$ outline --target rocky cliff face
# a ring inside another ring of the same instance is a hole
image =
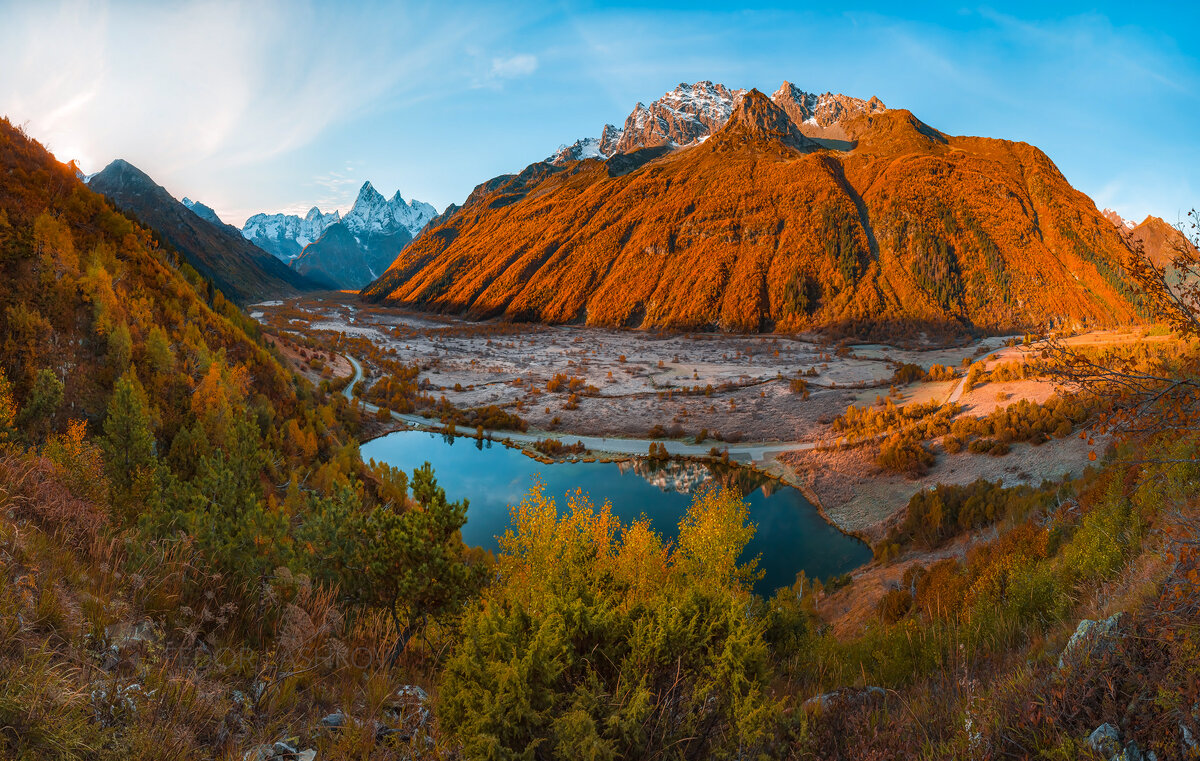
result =
[[[707,136],[720,127],[729,119],[739,99],[747,91],[739,89],[735,90],[706,80],[690,85],[683,83],[648,106],[639,103],[625,121],[621,136],[614,145],[614,153],[627,153],[642,148],[668,145],[673,147],[693,143]]]

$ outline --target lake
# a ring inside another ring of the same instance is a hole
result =
[[[462,532],[466,544],[497,550],[498,539],[509,526],[509,506],[518,504],[538,478],[563,511],[566,493],[580,488],[598,508],[607,499],[624,524],[645,514],[657,531],[672,539],[696,489],[715,480],[739,488],[749,506],[749,516],[757,529],[743,559],[760,555],[759,568],[766,573],[754,591],[767,596],[779,587],[790,586],[801,569],[811,578],[826,578],[849,571],[871,560],[871,549],[858,539],[846,535],[828,523],[798,490],[744,468],[674,461],[657,466],[647,461],[544,464],[500,443],[419,431],[399,431],[361,445],[362,459],[386,463],[409,472],[428,461],[450,500],[469,499],[468,520]]]

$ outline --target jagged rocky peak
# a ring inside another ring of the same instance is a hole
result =
[[[1117,212],[1111,209],[1105,208],[1100,212],[1103,216],[1115,225],[1126,230],[1132,230],[1138,225],[1131,220],[1126,220]]]
[[[224,224],[214,210],[210,207],[200,202],[185,197],[180,201],[184,206],[203,219],[216,224]]]
[[[865,113],[873,113],[888,110],[882,101],[876,97],[866,100],[844,95],[827,92],[820,95],[806,92],[790,82],[785,80],[780,87],[770,98],[789,115],[798,126],[826,129],[834,127],[845,118]]]
[[[250,217],[242,229],[242,235],[284,261],[289,261],[298,255],[303,248],[319,238],[329,227],[342,219],[338,211],[327,214],[322,213],[318,207],[313,206],[303,218],[296,215],[280,214],[257,214]]]
[[[816,148],[817,144],[808,139],[783,109],[758,90],[752,89],[739,100],[737,107],[714,139],[744,141],[742,140],[777,141],[798,150],[807,150]]]
[[[746,91],[742,89],[731,90],[724,85],[705,80],[690,85],[682,83],[647,106],[639,102],[625,122],[620,139],[615,142],[614,153],[625,153],[642,148],[666,145],[674,147],[699,141],[724,124],[732,113],[737,101]]]
[[[559,148],[547,161],[557,164],[590,158],[605,160],[619,153],[628,153],[647,147],[666,146],[673,148],[702,142],[728,122],[747,90],[730,88],[722,84],[704,80],[692,84],[682,83],[648,105],[639,102],[626,119],[621,129],[606,124],[599,138],[585,138]],[[798,128],[800,133],[826,147],[849,148],[841,123],[855,116],[888,111],[885,105],[877,96],[867,100],[829,92],[821,94],[808,93],[787,80],[769,97]]]
[[[342,220],[351,231],[357,235],[366,234],[393,234],[402,228],[411,236],[415,236],[438,213],[432,205],[418,201],[407,202],[398,190],[389,201],[368,181],[363,184],[352,208]]]
[[[570,145],[560,145],[556,153],[546,159],[549,163],[558,164],[592,158],[605,160],[616,153],[616,146],[624,131],[606,123],[599,138],[591,137],[579,139]]]

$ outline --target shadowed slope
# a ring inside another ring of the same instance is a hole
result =
[[[121,209],[153,229],[203,275],[211,279],[230,299],[243,304],[268,298],[293,295],[318,286],[245,238],[234,227],[214,223],[198,215],[175,199],[147,175],[126,161],[117,159],[89,180],[88,187],[108,198]]]

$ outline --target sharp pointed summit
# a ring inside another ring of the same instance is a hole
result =
[[[343,215],[336,211],[326,214],[314,205],[304,216],[257,214],[248,219],[242,231],[245,236],[289,263],[299,272],[336,288],[353,289],[366,285],[387,269],[396,256],[438,213],[432,205],[417,200],[406,201],[398,189],[389,201],[369,180],[361,185],[351,209]]]

